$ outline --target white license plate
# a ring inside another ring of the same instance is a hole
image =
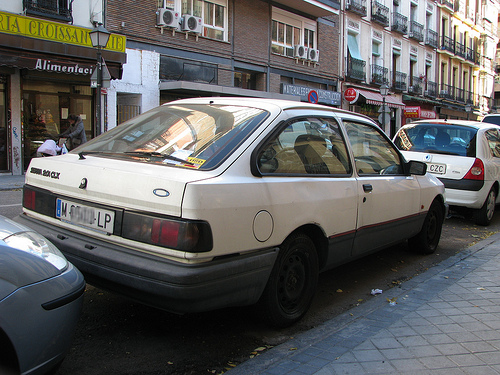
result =
[[[56,217],[60,219],[74,224],[83,226],[108,233],[113,233],[115,213],[114,211],[91,207],[83,205],[73,202],[60,199],[57,199],[56,204]]]
[[[434,174],[445,174],[446,172],[446,164],[430,163],[428,163],[427,171]]]

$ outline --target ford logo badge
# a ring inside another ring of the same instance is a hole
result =
[[[161,189],[155,189],[153,190],[153,194],[159,197],[168,197],[170,194],[167,190],[163,189],[159,188]]]

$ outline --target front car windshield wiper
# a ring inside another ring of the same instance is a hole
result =
[[[194,166],[196,164],[189,161],[173,156],[168,154],[164,154],[157,152],[152,152],[134,151],[130,151],[128,152],[124,152],[123,154],[140,156],[153,157],[165,159],[177,162]]]

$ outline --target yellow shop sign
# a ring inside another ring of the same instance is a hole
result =
[[[5,33],[46,40],[88,47],[92,47],[92,45],[89,33],[91,29],[70,25],[47,21],[4,12],[0,12],[0,33]],[[125,36],[115,34],[111,34],[109,40],[105,49],[110,51],[125,52],[125,48],[126,40]]]

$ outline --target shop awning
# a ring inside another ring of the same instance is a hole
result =
[[[381,94],[376,92],[358,89],[359,92],[365,99],[368,104],[379,105],[383,105],[383,98]],[[389,95],[385,97],[386,105],[393,108],[404,108],[406,105],[395,97]]]

